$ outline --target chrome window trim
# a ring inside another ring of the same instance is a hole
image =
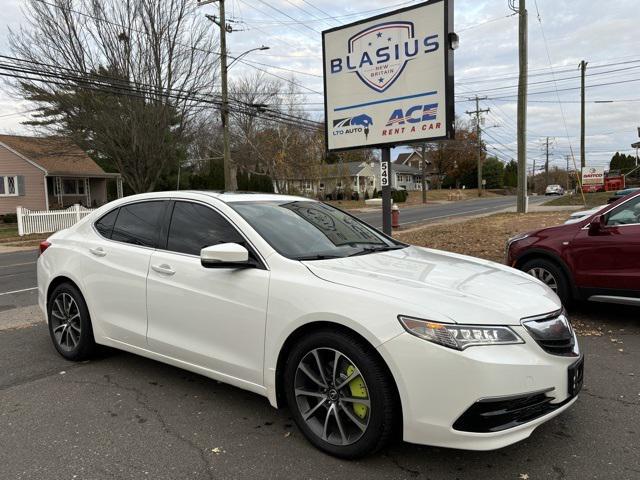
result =
[[[234,227],[253,249],[257,254],[265,270],[270,271],[269,265],[266,261],[264,256],[254,244],[237,225],[224,213],[209,203],[202,200],[183,197],[159,197],[155,198],[140,199],[120,204],[101,214],[99,218],[91,222],[91,226],[94,232],[101,240],[127,246],[148,250],[165,252],[195,258],[199,258],[199,256],[158,248],[150,247],[123,242],[104,237],[97,229],[95,225],[102,218],[117,209],[127,206],[139,203],[144,203],[158,201],[183,201],[197,203],[212,209],[223,217]]]
[[[102,240],[110,242],[117,244],[140,248],[147,250],[156,251],[157,248],[134,244],[126,242],[123,242],[104,237],[97,229],[95,225],[101,219],[115,210],[119,209],[119,208],[140,203],[144,203],[162,201],[169,201],[172,199],[163,197],[147,199],[141,199],[125,203],[120,204],[107,211],[94,221],[91,221],[91,226],[93,230]]]

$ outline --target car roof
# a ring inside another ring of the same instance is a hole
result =
[[[226,203],[253,202],[285,202],[300,201],[315,202],[316,200],[304,197],[271,193],[249,192],[233,192],[206,190],[181,190],[179,191],[172,191],[156,192],[139,194],[123,198],[124,201],[138,201],[146,199],[163,198],[169,197],[176,198],[195,198],[205,196],[211,197]]]
[[[633,192],[640,191],[640,187],[632,187],[634,188],[629,188],[617,191],[616,194],[617,195],[626,195]]]

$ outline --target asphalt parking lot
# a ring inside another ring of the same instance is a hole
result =
[[[371,458],[349,462],[328,457],[311,447],[293,425],[287,410],[274,411],[262,397],[162,364],[125,353],[108,351],[91,362],[75,364],[63,360],[55,351],[35,307],[35,292],[29,290],[0,295],[0,479],[201,479],[253,478],[490,479],[640,479],[640,310],[607,305],[583,304],[570,313],[582,334],[580,341],[586,356],[586,379],[583,391],[573,409],[540,427],[529,440],[494,452],[469,452],[397,443]],[[5,273],[25,283],[17,291],[27,288],[33,265],[15,265],[34,261],[26,252],[21,262],[0,257],[0,283]]]

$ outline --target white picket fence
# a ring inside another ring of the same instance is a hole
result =
[[[76,204],[64,210],[38,211],[34,211],[18,206],[17,210],[18,232],[20,236],[40,233],[49,233],[58,231],[72,226],[91,213],[93,209],[88,209],[78,204]]]

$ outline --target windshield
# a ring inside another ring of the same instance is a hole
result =
[[[233,202],[228,204],[235,210],[277,251],[287,258],[299,260],[317,260],[367,254],[374,252],[405,248],[405,245],[390,239],[353,217],[337,209],[322,203],[310,201],[267,201],[265,202]]]

